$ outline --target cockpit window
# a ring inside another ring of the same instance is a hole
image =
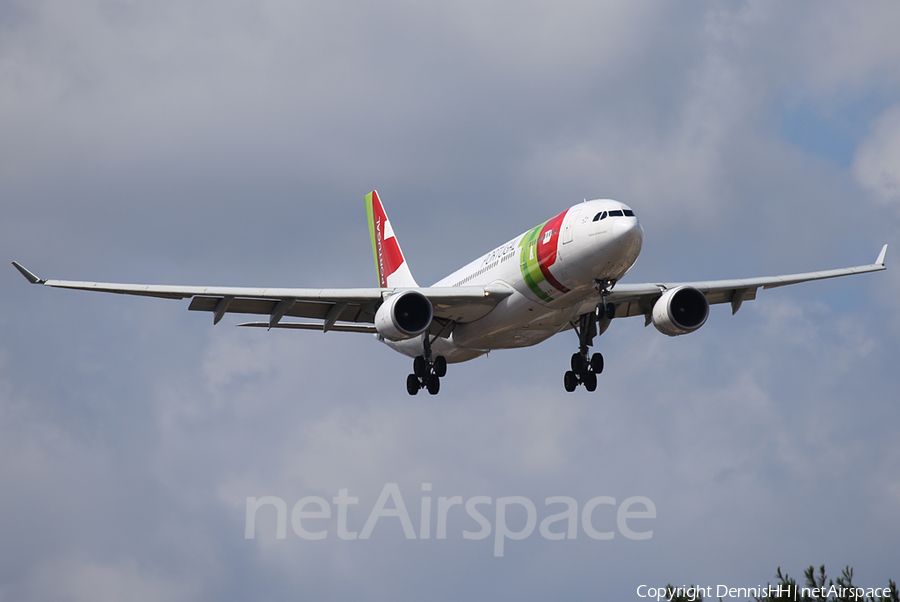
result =
[[[634,212],[629,209],[625,209],[621,210],[613,210],[608,212],[604,211],[597,213],[594,217],[592,221],[596,222],[607,218],[608,217],[620,217],[625,216],[630,217],[634,217]]]

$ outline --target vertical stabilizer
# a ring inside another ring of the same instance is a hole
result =
[[[365,196],[365,201],[369,227],[379,284],[382,288],[405,287],[414,287],[418,286],[413,277],[376,191],[372,192]]]

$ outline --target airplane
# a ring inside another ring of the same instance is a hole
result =
[[[315,289],[141,285],[41,279],[17,262],[12,263],[30,283],[53,287],[175,299],[192,298],[188,310],[212,312],[214,326],[228,313],[267,315],[267,320],[237,324],[244,327],[371,333],[394,350],[413,358],[413,369],[406,382],[408,394],[415,395],[422,389],[437,395],[448,364],[471,360],[494,350],[533,346],[560,332],[573,329],[578,338],[578,351],[573,354],[563,380],[565,391],[572,392],[580,385],[593,392],[605,363],[601,353],[588,354],[595,337],[605,333],[613,319],[640,316],[664,335],[679,336],[696,331],[707,322],[710,304],[730,303],[734,315],[745,301],[754,300],[758,290],[885,269],[886,244],[873,264],[848,268],[761,278],[672,283],[619,283],[637,260],[643,244],[643,230],[631,207],[611,199],[584,200],[469,263],[429,287],[420,287],[415,280],[376,190],[364,196],[379,287],[366,288]],[[307,319],[303,321],[281,321],[286,317]]]

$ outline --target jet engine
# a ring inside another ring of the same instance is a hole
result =
[[[433,308],[431,302],[422,294],[414,290],[406,290],[392,295],[378,308],[374,320],[376,331],[387,340],[397,341],[413,338],[426,330],[432,322],[433,314]]]
[[[709,304],[705,295],[699,290],[690,286],[679,286],[666,291],[654,304],[652,312],[652,322],[659,331],[669,336],[676,336],[690,333],[700,328],[705,322],[709,314]]]

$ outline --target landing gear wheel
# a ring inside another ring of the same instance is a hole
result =
[[[409,394],[413,396],[417,394],[420,388],[420,383],[418,377],[414,374],[410,374],[407,378],[407,390]]]
[[[445,356],[432,356],[430,341],[427,337],[423,340],[424,354],[415,357],[413,363],[413,374],[409,375],[407,381],[407,389],[410,395],[414,395],[422,388],[426,388],[431,395],[437,394],[440,389],[440,378],[446,375],[447,363]]]
[[[604,361],[603,357],[601,353],[596,353],[592,355],[590,362],[591,371],[595,374],[599,374],[602,373],[604,366]]]
[[[413,371],[415,375],[421,379],[427,377],[429,370],[428,362],[424,356],[417,356],[414,360],[413,367]]]
[[[447,365],[446,358],[443,356],[437,356],[434,360],[434,374],[438,377],[443,377],[446,375]]]
[[[564,384],[566,392],[573,392],[578,384],[578,380],[576,374],[572,371],[567,371],[564,376]]]
[[[606,317],[611,320],[611,319],[615,318],[616,312],[616,307],[615,305],[611,303],[607,303],[606,308]]]
[[[592,392],[596,390],[597,386],[597,375],[592,372],[587,372],[583,378],[583,383],[587,391]]]
[[[576,353],[572,355],[571,362],[571,369],[576,375],[580,375],[584,373],[585,369],[585,359],[580,353]]]

